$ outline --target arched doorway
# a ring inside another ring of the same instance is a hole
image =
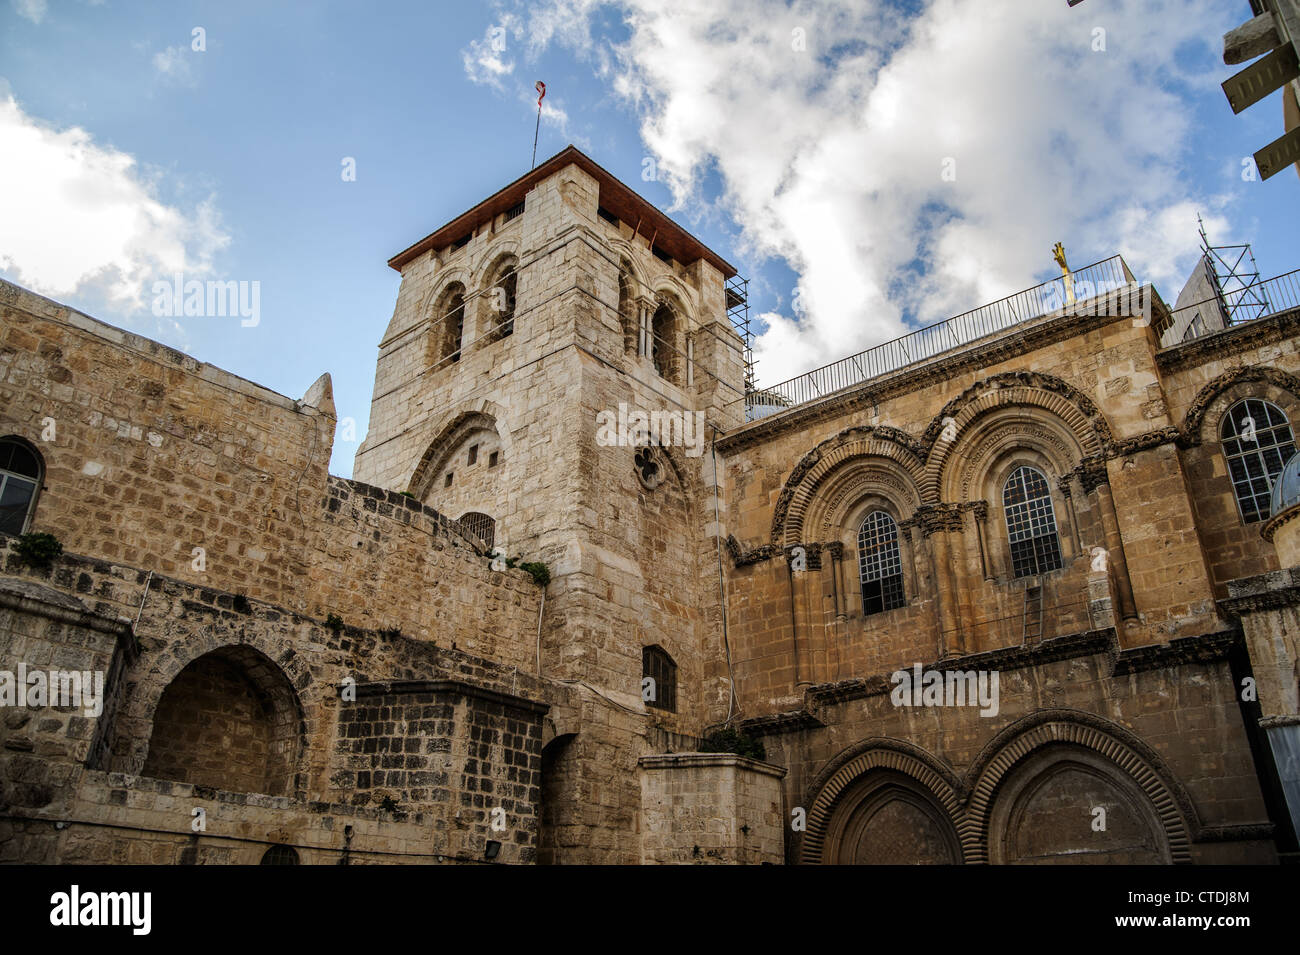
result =
[[[167,686],[156,708],[143,775],[238,792],[289,795],[294,789],[294,776],[302,746],[303,720],[297,696],[284,674],[269,658],[249,646],[234,646],[218,649],[193,660]]]
[[[1108,759],[1078,746],[1061,745],[1042,748],[1017,766],[1000,784],[989,820],[989,861],[994,864],[1168,864],[1173,862],[1169,842],[1160,815],[1137,783]]]
[[[830,818],[822,861],[827,864],[892,865],[958,864],[962,863],[962,852],[955,828],[943,809],[924,788],[902,773],[882,769],[868,772],[843,791]]]

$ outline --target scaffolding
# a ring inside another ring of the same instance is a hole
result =
[[[724,289],[727,316],[736,332],[742,338],[744,362],[744,390],[747,395],[755,390],[754,377],[754,362],[752,348],[752,335],[750,327],[748,299],[748,280],[738,275],[734,275],[726,281]]]
[[[1250,244],[1211,246],[1203,222],[1198,212],[1197,216],[1202,253],[1212,271],[1219,301],[1227,328],[1258,318],[1272,311]]]

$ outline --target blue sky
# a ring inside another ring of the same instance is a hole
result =
[[[1119,251],[1171,301],[1196,258],[1195,211],[1202,211],[1217,241],[1251,241],[1265,277],[1300,267],[1295,241],[1300,179],[1289,169],[1267,182],[1242,181],[1242,159],[1282,133],[1280,93],[1234,118],[1218,85],[1235,70],[1220,62],[1221,34],[1250,15],[1245,0],[1089,0],[1070,10],[1064,0],[940,0],[844,5],[727,0],[701,4],[543,0],[526,4],[168,3],[3,0],[0,30],[0,275],[296,398],[324,371],[332,373],[338,410],[364,436],[377,343],[391,313],[399,279],[385,260],[528,169],[538,78],[549,85],[538,158],[574,143],[676,218],[750,277],[762,382],[769,383],[1051,276],[1050,244],[1063,240],[1076,267]],[[151,312],[151,284],[180,270],[188,277],[260,282],[260,323],[250,329],[234,318],[161,318]],[[357,442],[338,435],[331,470],[348,476]],[[941,179],[941,162],[955,158],[956,180]],[[355,182],[340,175],[344,158],[355,159]]]

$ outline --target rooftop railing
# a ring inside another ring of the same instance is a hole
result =
[[[831,394],[935,356],[1064,307],[1071,299],[1063,276],[1038,285],[839,360],[773,386],[760,388],[745,394],[746,421],[752,421]],[[1122,257],[1117,255],[1071,272],[1073,302],[1081,302],[1100,294],[1137,284]]]
[[[1270,279],[1226,290],[1216,297],[1173,309],[1171,313],[1170,328],[1184,328],[1181,340],[1188,341],[1219,331],[1226,327],[1233,327],[1283,312],[1300,308],[1300,268]],[[1202,317],[1201,323],[1193,320],[1198,314]]]

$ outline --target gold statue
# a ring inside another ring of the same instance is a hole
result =
[[[1063,243],[1059,242],[1053,247],[1053,258],[1061,269],[1067,304],[1075,301],[1072,275],[1068,267]]]

